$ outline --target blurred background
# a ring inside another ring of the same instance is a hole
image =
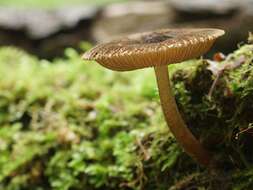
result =
[[[81,41],[87,41],[93,44],[110,40],[116,37],[132,33],[156,29],[174,27],[215,27],[225,29],[228,34],[215,45],[215,51],[229,52],[237,47],[238,43],[242,43],[247,40],[248,33],[253,27],[253,0],[153,0],[50,0],[0,0],[0,46],[11,45],[20,47],[42,58],[50,59],[62,55],[63,50],[67,47],[75,47],[77,50]]]
[[[190,61],[186,64],[170,66],[170,73],[174,88],[175,96],[188,126],[200,134],[200,141],[212,150],[222,166],[221,175],[210,175],[181,150],[166,125],[162,114],[153,69],[123,73],[113,72],[96,64],[91,65],[80,59],[80,53],[93,45],[133,33],[164,28],[187,27],[213,27],[226,30],[226,34],[219,39],[208,56],[218,51],[228,54],[247,41],[248,33],[253,31],[253,0],[107,0],[0,0],[0,190],[119,190],[153,190],[198,189],[219,190],[222,183],[222,190],[253,190],[252,143],[253,109],[253,94],[252,45],[243,46],[219,67],[218,55],[215,61],[209,62],[212,67],[207,67],[207,62],[202,60]],[[217,84],[212,97],[207,97],[213,84]]]

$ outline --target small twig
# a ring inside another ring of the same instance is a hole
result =
[[[224,73],[224,72],[228,70],[232,70],[237,68],[241,66],[245,61],[245,56],[241,55],[243,56],[238,57],[236,60],[225,63],[227,64],[219,65],[219,63],[215,61],[212,61],[208,60],[208,62],[210,66],[208,68],[216,77],[209,91],[208,96],[210,98],[211,98],[214,90],[217,85],[218,82],[220,78]],[[229,55],[226,60],[228,60],[230,59]]]
[[[253,126],[251,126],[247,128],[240,131],[241,132],[236,133],[235,138],[237,141],[239,139],[239,135],[244,134],[242,133],[248,132],[248,131],[253,129]],[[253,133],[253,132],[249,132],[249,133]]]
[[[224,71],[225,70],[221,70],[220,73],[219,71],[214,81],[213,82],[208,94],[208,98],[211,98],[214,90],[217,85],[219,78],[223,75]]]

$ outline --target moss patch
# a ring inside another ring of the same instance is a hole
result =
[[[252,111],[253,88],[252,69],[253,45],[244,45],[222,62],[212,62],[212,68],[207,60],[194,60],[178,65],[170,66],[170,72],[176,98],[183,117],[195,135],[199,137],[204,145],[213,152],[220,165],[216,172],[208,172],[193,161],[180,149],[166,126],[160,109],[154,74],[152,69],[140,70],[135,72],[121,73],[109,71],[94,63],[84,63],[73,49],[66,50],[66,59],[56,60],[52,63],[44,60],[40,60],[19,50],[11,48],[0,48],[0,189],[14,190],[19,189],[55,189],[59,190],[76,189],[161,189],[218,189],[220,183],[224,184],[224,188],[238,190],[249,189],[253,187],[252,148],[253,141],[251,127],[253,122]],[[218,81],[210,97],[208,93],[216,77],[219,72]]]
[[[126,0],[63,0],[65,1],[59,0],[1,0],[0,5],[3,6],[17,7],[26,8],[43,8],[50,9],[54,8],[70,6],[87,5],[98,5],[100,6],[112,3],[123,2]]]

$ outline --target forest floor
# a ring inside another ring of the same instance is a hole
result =
[[[51,189],[62,190],[101,189],[114,190],[119,189],[172,190],[179,189],[218,190],[222,184],[224,190],[249,190],[253,188],[253,140],[252,136],[253,116],[253,45],[245,44],[226,57],[225,61],[197,59],[169,66],[169,70],[175,96],[181,113],[188,126],[200,140],[213,154],[218,163],[217,167],[211,171],[207,170],[196,163],[182,151],[166,126],[161,110],[153,70],[149,69],[123,73],[109,71],[95,63],[82,61],[79,54],[74,49],[66,49],[65,58],[52,61],[40,60],[35,57],[15,48],[7,47],[0,49],[0,189],[11,190],[38,190]],[[211,94],[209,92],[216,78],[217,83]]]

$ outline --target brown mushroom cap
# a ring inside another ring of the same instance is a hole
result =
[[[167,29],[131,35],[127,37],[104,44],[98,45],[83,55],[83,58],[89,60],[94,60],[105,67],[113,70],[122,71],[126,71],[150,67],[172,64],[200,56],[208,51],[211,47],[216,39],[224,34],[223,30],[208,28],[202,28],[200,29]]]

